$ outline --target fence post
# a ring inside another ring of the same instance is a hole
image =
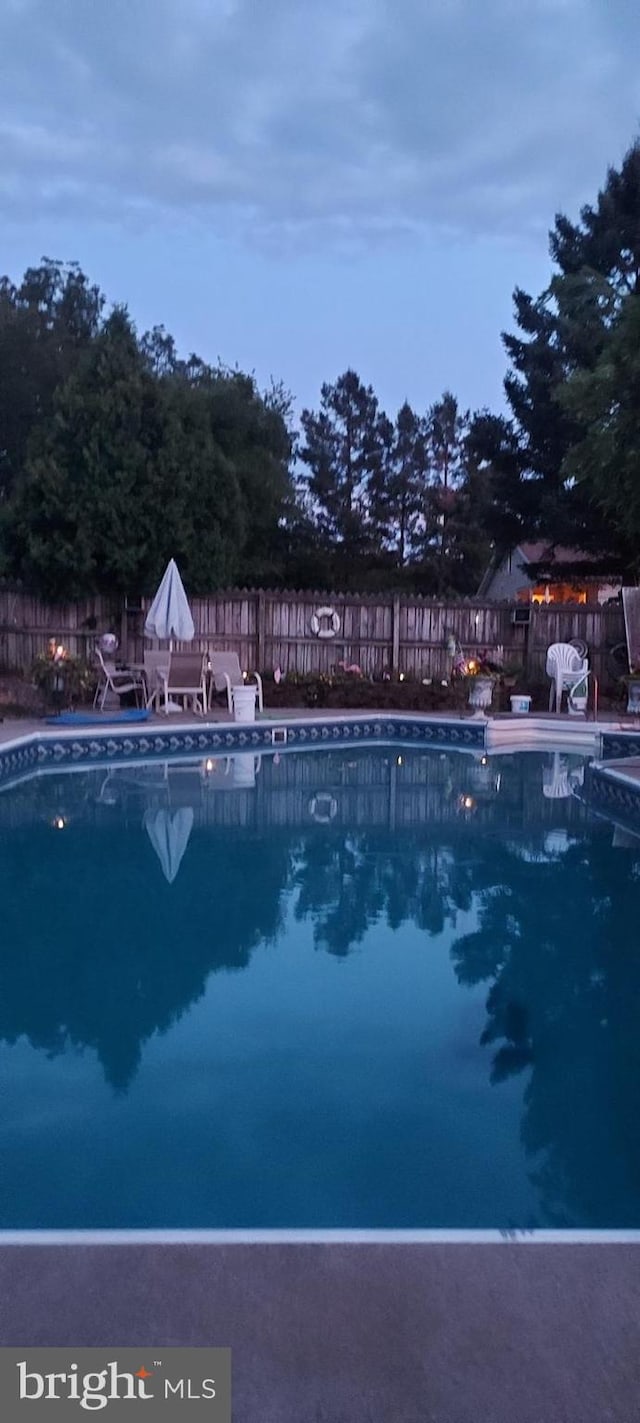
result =
[[[392,674],[397,674],[399,670],[400,617],[400,599],[399,595],[394,595],[392,605],[392,639],[391,668]]]
[[[535,635],[537,623],[537,606],[533,601],[530,605],[530,619],[525,628],[524,657],[524,671],[527,678],[530,676],[532,660],[536,639]]]
[[[265,643],[266,617],[265,596],[264,592],[261,588],[257,594],[256,626],[257,632],[257,659],[256,670],[261,673],[265,670]]]

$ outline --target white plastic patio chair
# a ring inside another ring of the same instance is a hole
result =
[[[581,656],[570,643],[557,643],[550,646],[547,651],[546,666],[546,674],[551,680],[549,700],[549,710],[561,711],[563,692],[570,693],[573,688],[589,670],[588,658]]]
[[[134,692],[137,706],[145,702],[145,688],[143,676],[127,668],[118,669],[113,661],[109,659],[105,659],[100,649],[96,647],[95,651],[99,672],[99,677],[95,692],[93,705],[94,710],[99,703],[100,712],[104,710],[106,699],[111,691],[118,699],[121,695]]]
[[[232,691],[234,687],[241,687],[246,685],[246,680],[243,676],[238,655],[234,653],[220,652],[211,652],[209,656],[211,678],[210,699],[210,706],[215,693],[226,692],[229,713],[233,713]],[[255,672],[247,676],[252,680],[256,681],[258,692],[258,710],[263,711],[263,688],[261,675]]]

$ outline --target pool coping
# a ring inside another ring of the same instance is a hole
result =
[[[152,1229],[32,1229],[0,1231],[0,1247],[33,1246],[43,1247],[62,1246],[144,1245],[149,1247],[179,1245],[215,1246],[220,1245],[377,1245],[400,1244],[406,1245],[497,1244],[640,1244],[640,1229],[610,1228],[439,1228],[391,1229],[343,1228],[293,1228],[275,1229],[198,1229],[194,1228]]]

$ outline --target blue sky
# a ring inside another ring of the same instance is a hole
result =
[[[406,397],[420,410],[450,387],[463,405],[500,407],[505,366],[499,332],[510,325],[513,286],[538,292],[548,278],[547,233],[557,209],[575,217],[640,130],[640,72],[637,63],[640,19],[635,0],[139,0],[1,0],[0,37],[4,73],[0,104],[0,201],[3,221],[1,270],[14,278],[43,255],[76,259],[112,300],[126,301],[140,328],[164,323],[182,349],[254,371],[260,384],[282,378],[300,405],[317,405],[321,384],[353,365],[391,414]]]

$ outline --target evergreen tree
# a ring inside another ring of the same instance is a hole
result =
[[[427,443],[429,463],[429,480],[425,493],[424,556],[432,562],[437,593],[444,593],[451,580],[446,563],[449,546],[449,525],[459,499],[459,491],[466,472],[467,439],[469,415],[460,413],[456,397],[446,390],[442,397],[430,407],[427,417]]]
[[[387,432],[372,388],[364,386],[354,371],[348,370],[332,385],[322,384],[319,413],[303,409],[301,421],[305,442],[300,451],[300,458],[309,468],[308,491],[318,510],[318,522],[322,535],[338,546],[346,576],[353,561],[364,554],[372,544],[368,515],[368,494],[371,481],[378,479],[387,451]]]
[[[391,551],[396,568],[404,569],[411,560],[424,511],[424,490],[428,467],[427,435],[426,422],[413,411],[409,403],[405,401],[397,414],[394,427],[385,417],[381,417],[380,428],[384,456],[378,463],[369,483],[370,520],[376,544]]]
[[[0,279],[0,501],[8,498],[24,468],[28,444],[34,430],[51,417],[56,390],[75,370],[82,355],[90,346],[98,331],[104,299],[97,287],[92,286],[76,263],[64,264],[44,258],[39,267],[29,268],[18,287],[6,277]]]
[[[628,570],[636,580],[640,577],[640,297],[633,295],[625,302],[600,358],[593,369],[576,372],[561,390],[560,398],[563,405],[579,424],[583,433],[566,454],[562,468],[569,478],[575,478],[577,490],[586,489],[611,530],[622,568]]]
[[[605,429],[607,373],[614,359],[619,379],[631,376],[629,362],[621,358],[621,348],[635,324],[628,307],[640,299],[640,144],[635,143],[618,171],[611,168],[595,205],[583,206],[577,225],[558,214],[550,238],[550,253],[556,269],[546,290],[536,299],[517,289],[514,297],[518,333],[502,337],[512,366],[504,383],[513,421],[491,423],[485,411],[474,431],[489,467],[497,496],[493,508],[493,533],[498,546],[518,526],[529,535],[538,532],[554,543],[577,544],[592,552],[625,554],[629,544],[623,515],[626,493],[619,502],[601,496],[612,466],[599,458],[609,447]],[[505,521],[498,494],[507,490],[509,519]],[[515,480],[514,440],[518,446],[519,481]],[[635,438],[627,423],[624,439]]]
[[[193,592],[202,592],[233,578],[243,533],[241,496],[232,466],[214,443],[203,407],[160,386],[150,375],[126,312],[117,309],[108,319],[80,369],[60,390],[50,426],[33,437],[25,472],[7,516],[14,570],[28,586],[52,598],[83,596],[86,592],[137,593],[152,589],[169,557],[176,555]]]

